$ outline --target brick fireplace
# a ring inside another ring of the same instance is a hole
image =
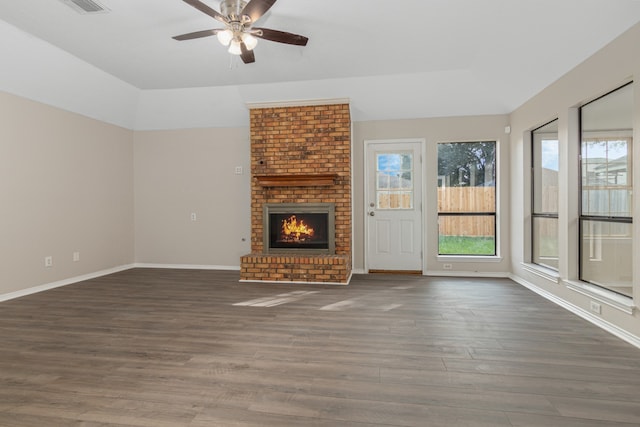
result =
[[[251,253],[241,257],[240,281],[296,282],[348,284],[351,273],[352,224],[351,187],[351,122],[348,102],[334,100],[309,103],[305,105],[252,105],[250,111],[251,155]],[[285,208],[294,212],[313,213],[318,206],[331,206],[331,249],[306,249],[304,243],[291,248],[267,247],[269,231],[264,229],[268,210],[280,212]]]

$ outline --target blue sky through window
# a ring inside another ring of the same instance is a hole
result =
[[[378,154],[378,170],[383,171],[399,171],[401,168],[401,156],[397,154]]]
[[[627,145],[627,140],[622,140],[612,139],[607,141],[584,141],[582,147],[583,152],[582,155],[586,158],[605,158],[610,161],[622,158],[628,154]]]
[[[557,171],[559,170],[558,151],[558,140],[541,140],[541,151],[542,167],[548,169],[552,170]]]

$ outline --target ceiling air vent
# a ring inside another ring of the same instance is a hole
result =
[[[88,14],[105,13],[110,10],[103,6],[95,0],[59,0],[61,1],[69,6],[79,13],[84,14]]]

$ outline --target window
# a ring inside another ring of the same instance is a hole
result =
[[[532,262],[558,271],[558,172],[559,168],[558,145],[558,122],[555,120],[539,128],[532,131]]]
[[[496,141],[482,141],[480,142],[438,143],[438,209],[439,255],[487,255],[491,256],[496,255]]]
[[[632,297],[632,184],[633,112],[633,86],[629,84],[589,103],[581,108],[581,145],[580,216],[579,269],[580,279],[626,296]]]
[[[411,151],[406,153],[376,153],[376,201],[377,209],[413,209],[413,160]]]

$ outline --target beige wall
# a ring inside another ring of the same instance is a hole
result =
[[[508,273],[510,268],[509,241],[509,206],[508,202],[509,184],[509,135],[505,134],[505,128],[508,124],[508,115],[476,116],[449,118],[433,118],[385,121],[357,122],[353,124],[354,229],[354,269],[362,271],[365,266],[364,159],[364,148],[366,140],[425,139],[425,155],[423,163],[423,180],[427,199],[424,204],[425,260],[424,270],[430,274],[444,274],[443,263],[453,264],[453,270],[448,270],[446,274],[470,272],[485,273]],[[498,232],[500,259],[478,262],[467,259],[458,261],[449,257],[445,260],[437,256],[437,243],[438,239],[437,222],[437,142],[458,142],[489,140],[498,141]]]
[[[133,133],[128,130],[11,95],[0,92],[0,207],[0,295],[133,263]],[[53,256],[53,266],[45,269],[44,256]],[[73,262],[73,252],[80,252],[80,261]]]
[[[185,265],[227,268],[239,266],[240,256],[250,252],[250,155],[249,132],[248,128],[223,128],[135,132],[135,218],[136,262],[144,264]],[[243,174],[239,175],[235,173],[236,166],[243,167]],[[191,220],[191,213],[196,213],[196,221]]]
[[[0,298],[26,293],[53,285],[138,264],[179,265],[231,268],[238,268],[240,256],[249,252],[249,128],[135,132],[9,94],[0,93],[0,113],[3,120],[0,130]],[[45,256],[53,256],[53,267],[44,267]],[[80,252],[80,261],[73,262],[73,252]],[[243,167],[243,175],[235,174],[235,166]],[[191,221],[191,212],[197,215],[197,221]]]
[[[512,221],[511,225],[512,269],[515,278],[533,286],[541,292],[622,336],[632,334],[636,342],[640,344],[640,316],[636,310],[632,315],[614,307],[617,299],[595,294],[575,286],[578,274],[577,255],[578,170],[577,161],[580,140],[577,107],[620,86],[635,77],[634,90],[635,94],[634,133],[636,144],[639,140],[640,118],[640,59],[638,47],[640,43],[640,23],[564,76],[511,114],[512,139],[511,162],[512,167],[510,200]],[[530,131],[554,118],[559,118],[560,165],[559,178],[559,230],[560,282],[556,283],[530,271],[522,264],[530,262],[529,239],[530,209],[530,178],[527,171],[530,163]],[[636,227],[640,220],[640,198],[636,197],[633,205],[634,219],[633,261],[634,269],[634,294],[637,300],[640,296],[640,227]],[[602,313],[599,315],[589,310],[591,300],[602,304]],[[634,150],[633,163],[640,166],[640,150]],[[640,174],[634,173],[634,186],[640,189]]]
[[[239,256],[249,252],[250,203],[249,144],[248,128],[214,128],[171,131],[135,132],[136,262],[146,264],[218,266],[226,268],[239,266]],[[443,141],[496,140],[500,142],[500,177],[508,177],[508,137],[503,131],[508,122],[508,116],[473,117],[354,123],[354,171],[355,269],[364,269],[363,187],[363,148],[365,139],[383,139],[419,137],[427,139],[426,181],[428,185],[428,197],[435,201],[437,175],[436,171],[435,142]],[[500,214],[500,246],[502,262],[455,263],[455,270],[509,273],[508,204],[506,198],[502,196]],[[437,261],[436,203],[427,203],[425,222],[428,235],[427,270],[442,271],[442,262]],[[500,194],[508,192],[508,180],[500,180]],[[244,175],[234,175],[235,166],[243,166]],[[191,212],[196,212],[197,222],[190,221]]]
[[[250,252],[250,217],[249,128],[221,128],[134,132],[11,95],[1,94],[0,105],[7,124],[0,129],[2,138],[1,153],[3,238],[0,244],[3,266],[1,274],[0,295],[135,263],[142,265],[155,265],[238,268],[240,256]],[[354,123],[355,269],[364,269],[363,190],[363,140],[417,137],[426,138],[425,180],[430,201],[436,198],[435,142],[492,139],[501,141],[501,177],[508,172],[504,127],[507,122],[504,116],[476,117]],[[508,258],[507,211],[501,208],[500,248],[504,261],[496,263],[460,263],[455,270],[504,272]],[[435,203],[426,202],[425,218],[427,238],[427,269],[434,272],[442,268],[436,257]],[[54,256],[54,267],[44,268],[44,256]],[[72,253],[80,251],[80,261],[72,262]],[[506,182],[501,182],[500,193],[508,190]],[[235,174],[236,165],[243,168],[243,175]],[[191,212],[196,214],[196,221],[191,221]]]

